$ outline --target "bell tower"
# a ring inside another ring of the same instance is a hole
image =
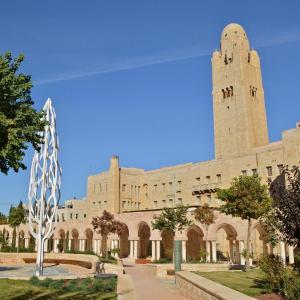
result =
[[[249,42],[246,34],[243,28],[238,24],[233,23],[226,26],[223,31],[221,36],[220,51],[215,51],[212,56],[212,69],[214,121],[215,159],[224,159],[242,156],[250,152],[253,148],[269,144],[265,106],[260,63],[259,56],[255,50],[250,50]]]

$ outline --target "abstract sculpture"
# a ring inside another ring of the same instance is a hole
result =
[[[31,167],[31,173],[28,197],[29,199],[29,227],[31,234],[36,241],[37,248],[36,269],[36,276],[43,276],[44,245],[47,240],[53,233],[55,229],[57,221],[57,212],[60,195],[61,175],[61,170],[58,161],[58,148],[59,150],[58,140],[56,132],[56,118],[55,111],[52,105],[52,101],[48,97],[43,109],[44,113],[44,117],[47,122],[44,131],[40,133],[42,137],[42,141],[39,151],[35,151]]]

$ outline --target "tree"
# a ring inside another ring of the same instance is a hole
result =
[[[261,178],[257,175],[247,176],[244,175],[234,178],[229,189],[220,189],[217,193],[217,197],[226,203],[220,207],[220,211],[228,215],[232,215],[234,217],[239,217],[244,220],[247,220],[248,224],[246,247],[245,249],[246,255],[246,260],[245,271],[248,271],[250,266],[250,242],[252,221],[255,219],[260,219],[264,216],[269,213],[272,208],[272,200],[269,195],[267,186],[261,183]]]
[[[109,212],[105,210],[104,209],[102,216],[98,217],[93,217],[92,221],[91,225],[92,224],[94,231],[101,235],[102,239],[101,251],[103,256],[107,256],[107,239],[110,234],[117,234],[119,235],[123,233],[126,229],[126,224],[122,222],[115,219],[114,215]]]
[[[23,205],[22,201],[20,201],[18,206],[17,207],[11,206],[9,213],[8,220],[9,225],[13,228],[13,234],[12,243],[12,247],[14,248],[16,244],[16,235],[17,237],[16,229],[19,225],[26,222],[26,212],[23,206]]]
[[[42,113],[37,112],[33,107],[34,103],[31,98],[31,92],[32,84],[30,76],[18,72],[22,62],[24,61],[24,55],[20,55],[13,60],[11,53],[8,52],[0,57],[0,171],[6,175],[11,167],[16,173],[20,168],[25,170],[26,166],[22,163],[29,142],[37,150],[41,137],[38,133],[43,130],[46,123],[41,119]]]
[[[7,218],[4,214],[0,212],[0,225],[7,224]]]
[[[172,232],[174,236],[176,232],[177,231],[181,232],[187,227],[192,225],[193,223],[192,221],[188,219],[187,215],[188,211],[188,207],[180,206],[173,208],[166,208],[168,207],[163,208],[161,214],[157,216],[155,215],[152,222],[152,228],[161,231],[166,230]],[[177,267],[176,260],[179,258],[174,257],[175,259],[174,263],[175,265],[175,271]],[[175,240],[174,242],[174,250],[175,248]],[[179,265],[179,270],[180,268],[180,263]]]
[[[294,166],[289,170],[286,166],[281,175],[276,178],[270,185],[270,192],[274,202],[275,214],[276,219],[277,217],[278,222],[277,226],[283,237],[286,242],[290,245],[296,246],[300,247],[300,171],[299,167]]]
[[[202,206],[197,208],[194,212],[194,216],[196,221],[200,222],[204,227],[206,231],[206,240],[207,242],[207,238],[208,230],[209,226],[215,222],[215,215],[213,209],[209,207],[210,206],[206,203]]]
[[[185,228],[191,225],[192,225],[192,221],[188,220],[187,215],[188,211],[188,207],[180,206],[179,206],[175,208],[170,208],[166,207],[164,208],[159,216],[154,215],[154,221],[152,221],[152,225],[153,229],[156,229],[162,231],[162,230],[166,230],[171,232],[175,234],[176,231],[182,232]]]

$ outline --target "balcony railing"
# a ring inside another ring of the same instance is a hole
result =
[[[211,193],[215,192],[221,187],[221,183],[208,183],[206,184],[201,184],[193,186],[192,187],[192,195],[196,195],[200,194]]]

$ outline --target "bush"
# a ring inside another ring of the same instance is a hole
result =
[[[172,260],[168,258],[160,258],[159,260],[155,260],[151,263],[158,264],[165,264],[172,263]]]
[[[98,293],[103,292],[103,293],[108,292],[113,292],[116,290],[117,282],[117,278],[104,278],[92,279],[88,277],[84,279],[60,280],[54,280],[50,278],[47,278],[43,280],[39,280],[37,276],[32,276],[29,281],[33,285],[39,287],[43,287],[55,290],[61,291],[76,292],[80,291],[84,294]]]
[[[94,255],[98,255],[93,251],[87,251],[89,250],[83,251],[74,250],[70,249],[72,250],[65,249],[64,252],[64,253],[77,254],[83,254]]]
[[[262,256],[261,260],[259,261],[259,265],[264,274],[264,280],[263,285],[267,292],[272,292],[280,294],[286,298],[284,299],[291,300],[300,300],[300,281],[299,274],[296,272],[287,268],[285,268],[282,260],[280,256],[270,255],[271,256],[265,255],[267,256]]]
[[[117,259],[115,257],[111,256],[106,257],[102,256],[98,256],[98,257],[101,261],[102,262],[106,263],[117,264]]]
[[[299,254],[295,256],[294,261],[293,267],[295,271],[297,271],[299,274],[300,276],[300,254]]]

